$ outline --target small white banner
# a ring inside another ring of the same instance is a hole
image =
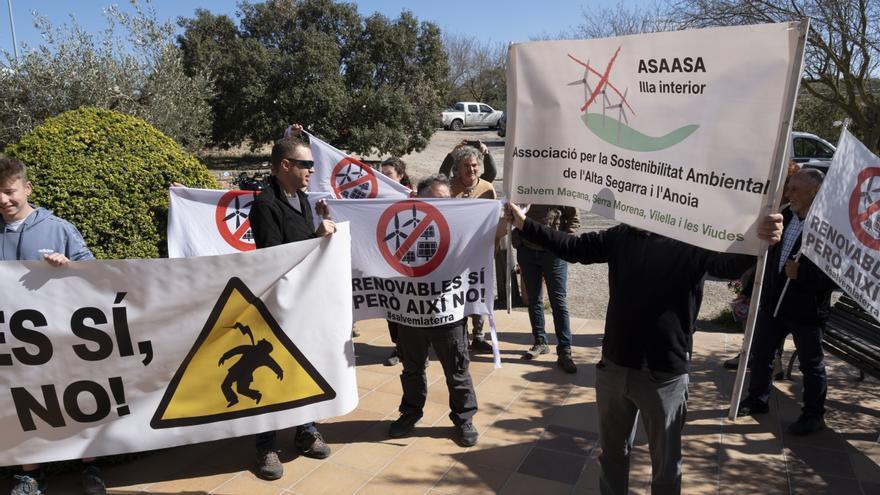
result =
[[[255,249],[248,216],[252,202],[259,191],[198,189],[181,187],[170,187],[169,192],[168,243],[169,258],[183,258],[187,257],[236,253]]]
[[[799,23],[785,23],[680,31],[590,40],[544,41],[510,45],[508,61],[508,129],[504,175],[513,202],[569,205],[711,250],[753,254],[758,253],[757,222],[771,183],[770,171],[784,153],[776,147],[786,139],[782,124],[795,96],[790,81],[798,77],[802,54],[798,47]]]
[[[0,262],[0,432],[0,465],[16,465],[142,451],[258,433],[341,415],[355,409],[358,400],[351,335],[350,237],[347,225],[342,223],[334,236],[230,255],[166,260],[126,260],[75,262],[64,268],[54,268],[43,262]]]
[[[306,133],[309,137],[311,149],[315,165],[313,176],[309,182],[308,189],[309,193],[318,192],[331,194],[333,198],[341,199],[406,198],[410,196],[411,192],[408,188],[392,180],[356,158],[346,155],[341,151],[311,134]]]
[[[827,174],[806,218],[802,236],[802,253],[810,259],[867,312],[876,319],[880,320],[880,235],[880,159],[846,130],[844,130]]]
[[[169,188],[168,253],[169,258],[179,258],[225,254],[249,251],[255,249],[253,238],[248,217],[253,200],[260,191],[199,189],[180,187]],[[309,193],[308,197],[313,213],[317,201],[331,197],[325,193]],[[321,220],[319,216],[312,215],[316,226]]]
[[[357,201],[328,200],[333,220],[350,222],[353,236],[351,282],[355,320],[382,318],[414,327],[429,327],[455,322],[470,314],[490,314],[493,308],[494,238],[500,215],[500,202],[492,200],[432,199],[415,199],[399,201],[378,199]]]

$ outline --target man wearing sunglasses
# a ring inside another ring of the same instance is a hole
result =
[[[333,234],[336,229],[334,222],[326,218],[326,207],[320,204],[315,209],[325,218],[316,230],[314,226],[312,210],[304,192],[314,166],[312,154],[308,144],[296,137],[288,137],[275,142],[271,156],[271,175],[268,179],[268,186],[254,201],[249,214],[251,228],[257,248],[269,247]],[[279,479],[283,474],[283,466],[279,459],[275,430],[256,435],[259,477],[269,480]],[[296,427],[295,447],[303,455],[318,459],[328,458],[331,452],[313,422]]]

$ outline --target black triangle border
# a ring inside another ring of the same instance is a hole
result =
[[[228,282],[207,320],[205,325],[183,362],[169,383],[149,425],[154,429],[159,429],[206,424],[226,420],[259,415],[265,413],[276,412],[336,398],[336,393],[326,380],[317,371],[281,328],[261,299],[255,296],[245,284],[238,277],[232,277]],[[198,350],[207,339],[234,290],[238,290],[247,302],[255,307],[276,337],[322,391],[320,394],[287,402],[262,406],[245,410],[213,414],[188,418],[161,419],[165,412],[185,372]]]

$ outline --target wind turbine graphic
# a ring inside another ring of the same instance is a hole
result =
[[[417,226],[420,221],[417,216],[417,209],[415,203],[413,203],[412,208],[412,219],[406,221],[403,225],[403,227],[408,227],[406,226],[412,225],[413,230]]]
[[[621,122],[625,122],[628,126],[628,120],[626,114],[626,109],[624,108],[624,104],[626,101],[626,95],[628,91],[628,87],[624,92],[620,103],[613,105],[606,105],[603,109],[603,118],[604,116],[604,111],[607,109],[611,110],[617,108],[619,111],[617,120],[618,120],[617,134],[616,139],[619,144],[620,140],[620,136]]]
[[[591,66],[588,58],[586,64],[570,54],[567,56],[585,68],[583,77],[579,80],[568,83],[569,86],[583,84],[585,89],[584,96],[585,102],[580,110],[587,111],[589,107],[597,98],[601,92],[602,98],[602,119],[603,128],[607,120],[607,110],[618,109],[617,126],[617,141],[619,144],[621,124],[625,121],[627,125],[626,108],[633,116],[635,113],[626,98],[628,87],[622,94],[609,80],[612,67],[620,52],[621,48],[619,46],[608,63],[603,74]],[[612,104],[607,92],[609,88],[620,98],[620,103]],[[591,73],[600,77],[595,88],[591,86],[588,78]]]
[[[878,176],[871,176],[865,186],[865,191],[861,195],[863,201],[863,205],[866,210],[879,201],[880,201],[880,186],[875,186],[875,180]],[[863,223],[867,229],[871,230],[873,234],[880,236],[880,215],[876,214],[872,216],[874,218],[868,217]]]
[[[351,177],[353,163],[348,163],[345,169],[339,173],[335,174],[337,178],[341,178],[343,179],[340,183],[340,185],[345,184],[354,180],[358,178],[363,175],[362,169],[358,168],[354,175],[354,178]]]
[[[236,195],[234,199],[234,206],[233,212],[224,217],[224,221],[227,221],[235,217],[235,225],[237,230],[240,227],[242,219],[248,219],[248,214],[243,212],[242,209],[251,206],[252,201],[242,206],[240,204],[240,196]]]
[[[401,239],[405,239],[409,237],[400,230],[400,223],[398,213],[395,213],[394,220],[394,230],[385,237],[383,241],[387,241],[393,238],[395,239],[395,249],[399,250],[401,242],[400,243]]]

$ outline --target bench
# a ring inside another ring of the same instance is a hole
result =
[[[823,338],[823,346],[826,351],[858,369],[859,373],[858,381],[864,380],[866,374],[880,379],[880,323],[864,311],[851,299],[844,295],[831,307]],[[798,352],[791,355],[786,374],[786,379],[791,379],[792,368]]]

